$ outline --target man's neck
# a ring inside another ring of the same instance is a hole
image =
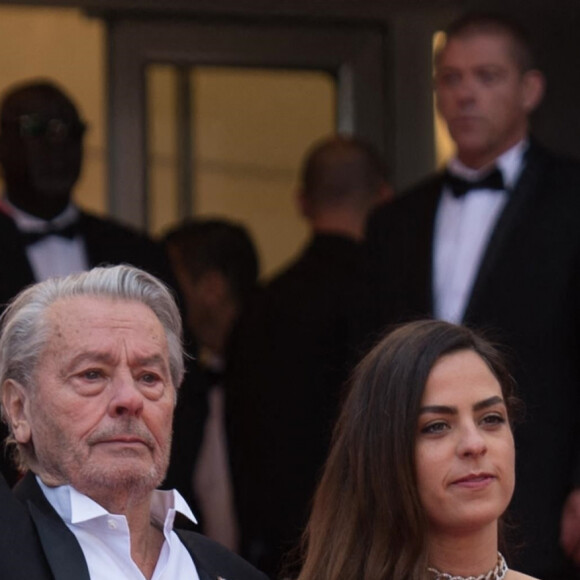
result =
[[[508,189],[512,188],[515,184],[523,168],[525,153],[529,146],[529,139],[524,139],[519,141],[500,155],[494,159],[493,165],[501,171],[505,184]],[[451,172],[466,179],[471,180],[481,177],[489,171],[489,167],[482,170],[474,170],[465,165],[460,158],[456,157],[449,162],[448,167]]]
[[[479,171],[494,164],[497,159],[526,139],[527,132],[525,131],[521,133],[518,132],[512,139],[506,141],[502,147],[481,153],[482,152],[472,152],[468,150],[457,152],[457,159],[464,165],[472,170]]]
[[[361,213],[348,209],[339,208],[333,211],[324,211],[310,218],[310,224],[314,233],[319,234],[331,234],[340,235],[358,241],[362,241],[364,236],[365,226],[365,215]]]
[[[152,492],[135,494],[127,493],[121,495],[106,494],[103,498],[90,495],[92,499],[111,513],[125,516],[129,530],[131,547],[131,557],[146,578],[150,580],[155,569],[164,540],[163,532],[151,523],[151,506]]]
[[[146,514],[139,514],[139,517],[132,518],[126,514],[127,519],[130,532],[131,550],[131,557],[146,578],[150,579],[153,575],[164,541],[164,536],[162,530],[154,526],[150,518],[150,513],[148,509]]]
[[[34,200],[26,196],[16,195],[12,195],[8,189],[6,196],[9,202],[15,207],[21,211],[43,220],[50,221],[59,215],[67,208],[70,203],[70,195],[65,198]]]

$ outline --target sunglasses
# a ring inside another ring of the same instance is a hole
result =
[[[21,137],[26,138],[44,138],[52,142],[63,142],[67,140],[80,140],[83,136],[86,130],[86,124],[79,120],[68,121],[58,118],[48,118],[35,114],[24,114],[15,119],[2,121],[4,126],[12,125],[17,127]]]

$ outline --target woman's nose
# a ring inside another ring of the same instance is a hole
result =
[[[477,427],[477,425],[469,425],[462,429],[457,449],[459,455],[464,457],[473,456],[479,456],[485,454],[487,450],[487,446],[485,437]]]

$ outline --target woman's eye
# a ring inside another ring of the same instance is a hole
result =
[[[506,421],[505,417],[503,415],[495,414],[491,414],[483,417],[482,422],[485,425],[495,426],[504,424]]]
[[[441,420],[436,422],[430,423],[426,425],[421,429],[421,433],[428,434],[437,434],[442,433],[449,429],[449,424]]]

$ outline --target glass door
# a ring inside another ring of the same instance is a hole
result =
[[[108,24],[109,67],[109,127],[110,207],[113,214],[155,234],[187,215],[219,215],[244,221],[257,241],[266,271],[274,271],[296,251],[306,234],[294,204],[299,164],[307,148],[314,140],[336,131],[357,134],[385,150],[383,36],[378,30],[245,23],[114,20]]]

